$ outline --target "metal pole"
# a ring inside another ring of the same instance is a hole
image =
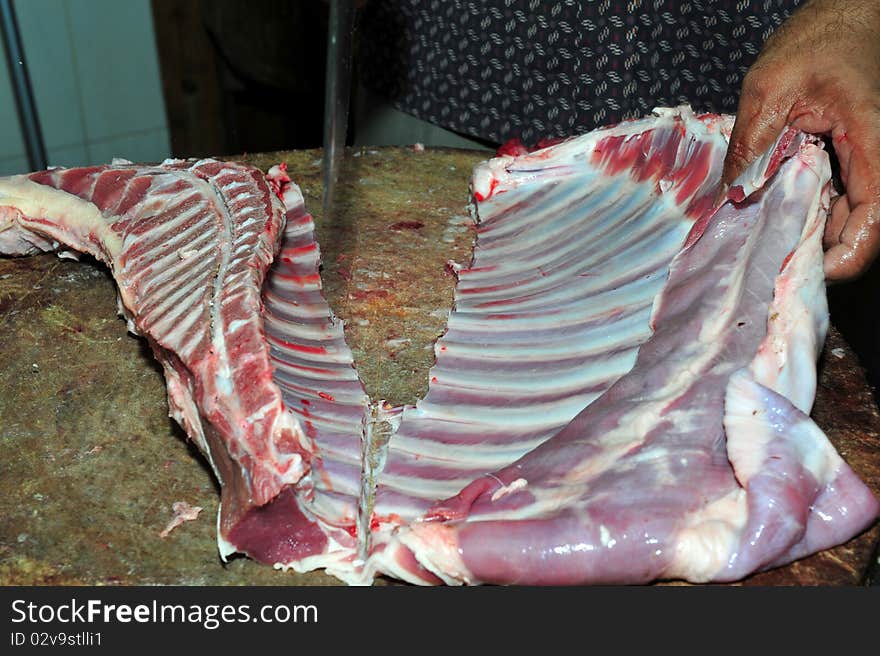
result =
[[[29,163],[30,170],[41,170],[47,168],[47,162],[44,144],[32,88],[28,72],[14,8],[11,0],[0,0],[0,28],[4,42],[6,56],[18,114]]]
[[[352,48],[355,11],[355,2],[351,0],[331,0],[330,5],[325,85],[323,173],[324,189],[323,206],[325,218],[328,218],[334,204],[335,189],[344,152],[349,112]]]

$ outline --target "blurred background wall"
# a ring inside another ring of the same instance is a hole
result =
[[[154,33],[150,0],[14,0],[15,9],[37,107],[49,165],[76,165],[107,162],[115,156],[142,161],[162,160],[171,153]],[[0,67],[0,174],[27,172],[28,165],[6,63]]]
[[[66,166],[107,163],[115,156],[141,162],[154,162],[169,158],[321,147],[326,33],[328,8],[322,0],[66,0],[13,0],[49,164]],[[349,142],[356,145],[404,145],[419,142],[427,145],[478,148],[485,146],[393,109],[390,103],[354,85]],[[6,63],[0,66],[0,175],[29,171]]]

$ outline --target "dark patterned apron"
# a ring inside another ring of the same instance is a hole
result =
[[[594,1],[564,0],[367,0],[360,17],[358,59],[362,84],[390,100],[397,109],[456,132],[499,143],[515,137],[530,145],[541,139],[577,135],[595,127],[645,115],[655,107],[690,103],[696,111],[735,112],[741,80],[765,41],[801,0],[695,0],[679,2],[664,0]]]

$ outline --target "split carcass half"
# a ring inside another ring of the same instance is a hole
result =
[[[284,407],[271,367],[261,319],[261,287],[285,223],[284,207],[263,173],[251,167],[212,160],[192,161],[170,160],[159,166],[141,166],[122,161],[106,166],[50,170],[0,179],[0,254],[24,255],[65,248],[91,255],[109,267],[118,286],[120,312],[128,318],[130,330],[146,338],[164,370],[171,412],[209,461],[223,489],[219,530],[221,550],[230,552],[226,537],[254,509],[264,506],[306,475],[312,445],[291,412]]]

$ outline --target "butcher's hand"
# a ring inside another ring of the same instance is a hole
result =
[[[787,125],[815,134],[830,135],[840,164],[845,193],[836,199],[827,222],[824,238],[826,278],[830,281],[850,280],[865,272],[880,251],[880,37],[880,0],[813,0],[798,9],[770,38],[744,79],[737,115],[724,165],[722,182],[728,185],[762,153],[768,149]]]

